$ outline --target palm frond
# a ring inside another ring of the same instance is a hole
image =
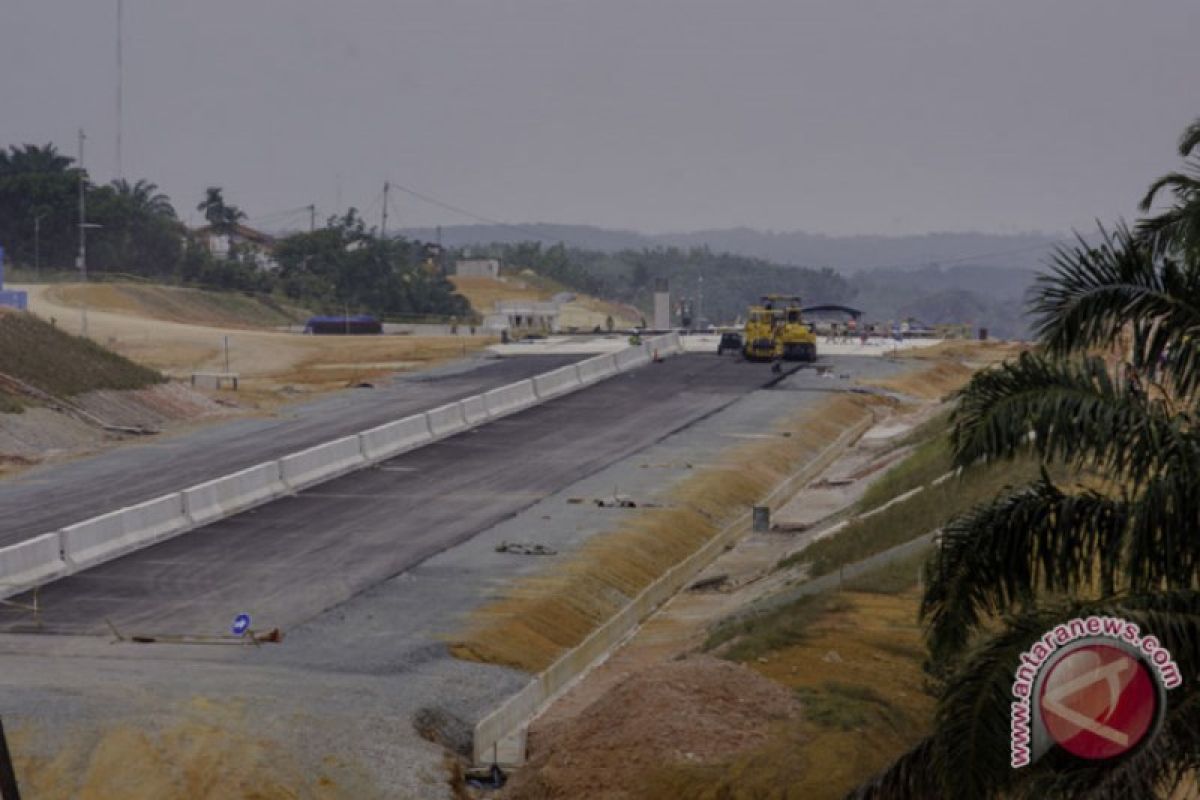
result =
[[[1163,405],[1113,379],[1106,364],[1096,357],[1065,361],[1025,352],[1017,360],[977,374],[960,393],[960,402],[953,415],[952,445],[957,463],[963,467],[984,459],[1008,458],[1020,452],[1034,452],[1044,461],[1060,460],[1074,466],[1103,469],[1112,478],[1128,478],[1135,482],[1152,475],[1167,463],[1180,467],[1200,463],[1198,444],[1191,430],[1191,416],[1183,411],[1173,414]]]
[[[1200,752],[1196,681],[1192,681],[1169,692],[1167,717],[1162,732],[1131,758],[1108,762],[1082,762],[1056,752],[1029,766],[1013,770],[1009,764],[1011,689],[1020,654],[1047,632],[1072,619],[1097,614],[1116,616],[1137,623],[1144,633],[1156,635],[1185,675],[1195,675],[1200,667],[1200,592],[1190,590],[1138,595],[1102,601],[1060,604],[1005,618],[1005,628],[973,650],[952,673],[939,700],[934,733],[849,796],[861,800],[906,800],[913,797],[1036,797],[1056,800],[1084,796],[1108,799],[1157,796],[1156,791],[1174,786],[1188,769],[1195,769]]]
[[[1139,204],[1139,209],[1144,212],[1150,212],[1157,194],[1164,189],[1169,189],[1179,198],[1184,198],[1200,192],[1200,179],[1197,175],[1179,172],[1174,172],[1161,176],[1152,183],[1143,197]]]
[[[1091,582],[1097,568],[1103,569],[1102,582],[1111,589],[1117,582],[1119,561],[1101,557],[1120,552],[1129,514],[1127,504],[1092,492],[1071,495],[1061,491],[1044,475],[1037,483],[1011,491],[951,522],[942,532],[941,545],[930,563],[929,580],[919,613],[926,624],[930,654],[935,658],[952,658],[963,650],[985,618],[1012,612],[1033,602],[1038,589],[1068,591]]]
[[[1111,234],[1101,228],[1103,242],[1094,248],[1081,239],[1075,247],[1059,247],[1052,260],[1050,273],[1040,277],[1030,295],[1035,331],[1051,355],[1063,355],[1111,345],[1130,330],[1141,329],[1144,347],[1135,354],[1135,362],[1149,369],[1162,363],[1179,393],[1190,394],[1200,383],[1200,270],[1181,267],[1172,260],[1160,257],[1150,244],[1123,226]]]
[[[1200,146],[1200,117],[1189,125],[1182,134],[1178,145],[1178,149],[1181,156],[1186,157],[1190,156],[1195,149]]]

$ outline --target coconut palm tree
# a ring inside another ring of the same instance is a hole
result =
[[[934,733],[855,795],[862,798],[957,797],[1165,797],[1200,770],[1200,467],[1200,257],[1185,226],[1162,226],[1151,236],[1143,224],[1136,233],[1123,226],[1100,233],[1100,244],[1060,248],[1032,294],[1032,311],[1041,348],[999,368],[976,375],[962,393],[954,416],[953,447],[960,466],[1032,452],[1046,465],[1036,482],[1012,489],[946,526],[920,610],[927,629],[931,668],[941,680]],[[1124,617],[1160,638],[1186,679],[1170,693],[1161,731],[1133,753],[1113,761],[1083,761],[1056,749],[1030,766],[1015,770],[1009,764],[1011,693],[1018,656],[1055,625],[1092,612]],[[1125,349],[1122,367],[1097,355]],[[1200,139],[1199,123],[1184,138],[1193,148]],[[1052,477],[1051,473],[1089,476],[1087,482]],[[1177,193],[1176,211],[1195,200]]]

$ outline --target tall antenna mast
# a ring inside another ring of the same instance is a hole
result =
[[[117,0],[117,27],[116,50],[117,83],[116,92],[116,178],[123,178],[122,148],[123,110],[123,0]]]
[[[388,211],[388,207],[390,183],[386,180],[383,187],[383,193],[382,214],[380,239],[386,239],[386,235]]]

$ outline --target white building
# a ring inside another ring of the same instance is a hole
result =
[[[528,333],[541,333],[546,334],[555,333],[560,330],[560,305],[554,302],[497,301],[494,312],[485,316],[483,326],[484,332],[495,333],[506,330],[513,334]]]
[[[238,224],[228,233],[217,232],[211,225],[194,230],[195,237],[207,248],[210,254],[216,258],[226,258],[232,247],[236,247],[240,252],[252,254],[254,260],[259,269],[270,270],[278,269],[278,265],[273,256],[276,239],[269,234]]]
[[[489,258],[481,259],[460,259],[455,262],[455,275],[459,276],[500,278],[501,263],[499,259]]]

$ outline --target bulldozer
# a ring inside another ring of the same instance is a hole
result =
[[[743,355],[747,360],[758,361],[786,360],[811,362],[817,360],[817,344],[815,335],[803,319],[800,297],[787,295],[764,295],[761,299],[761,305],[752,307],[749,311],[744,336]]]

